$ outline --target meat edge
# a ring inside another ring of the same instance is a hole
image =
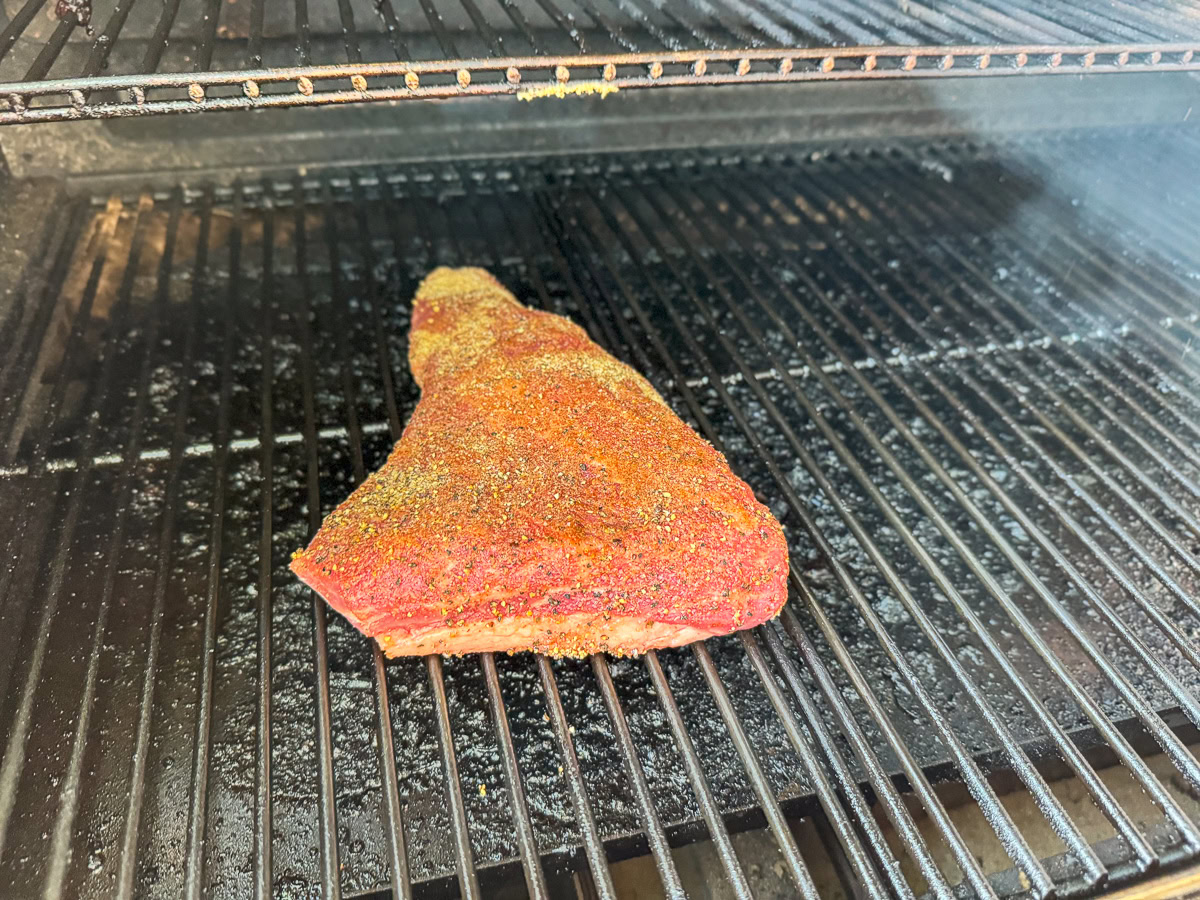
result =
[[[554,656],[580,657],[601,651],[616,655],[636,655],[651,649],[674,647],[756,626],[777,616],[787,599],[786,579],[770,578],[748,590],[734,592],[734,596],[721,598],[724,605],[735,604],[753,612],[731,627],[710,628],[679,622],[657,621],[635,615],[622,615],[598,610],[559,614],[547,609],[525,616],[506,616],[468,624],[439,622],[422,625],[405,624],[393,628],[373,626],[355,614],[352,605],[333,581],[296,559],[290,568],[333,608],[364,634],[374,638],[388,657],[487,652],[536,652]]]

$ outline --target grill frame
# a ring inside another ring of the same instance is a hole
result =
[[[878,866],[877,859],[886,859],[890,851],[881,834],[871,835],[867,807],[855,808],[855,798],[864,803],[857,788],[857,781],[809,696],[810,690],[789,654],[781,635],[798,643],[800,656],[822,697],[830,706],[843,734],[863,750],[859,762],[866,764],[868,780],[897,821],[909,827],[914,847],[923,846],[900,790],[893,783],[893,774],[875,760],[876,746],[855,722],[855,716],[842,697],[839,682],[831,674],[808,631],[789,609],[782,622],[782,629],[766,627],[759,636],[746,634],[739,638],[754,669],[760,674],[772,672],[771,665],[784,678],[782,685],[772,679],[765,686],[770,702],[778,710],[787,697],[783,689],[790,690],[805,719],[791,718],[788,724],[794,726],[795,735],[789,730],[788,738],[798,740],[806,751],[800,753],[801,760],[823,758],[831,769],[827,774],[818,765],[816,792],[835,835],[843,842],[851,872],[854,871],[871,894],[883,896],[890,872],[892,890],[904,893],[896,879],[896,869]],[[644,372],[661,371],[662,364],[655,364],[635,339],[634,321],[649,335],[659,328],[639,298],[643,292],[627,286],[623,293],[634,318],[626,320],[616,299],[621,294],[586,287],[586,282],[576,281],[576,270],[597,285],[604,283],[601,266],[610,266],[610,276],[619,276],[630,265],[613,260],[611,248],[616,244],[601,240],[597,234],[571,227],[562,201],[554,201],[555,193],[543,195],[543,215],[537,221],[547,228],[543,237],[561,276],[567,281],[567,296],[575,297],[578,315],[586,322],[589,331],[619,352],[626,347]],[[223,376],[217,408],[224,413],[217,416],[213,445],[210,450],[217,498],[210,520],[209,578],[203,642],[199,713],[194,729],[204,739],[195,741],[197,755],[191,760],[199,784],[203,789],[212,761],[207,757],[211,747],[214,671],[217,666],[218,610],[220,605],[222,523],[231,459],[236,454],[258,450],[262,460],[270,462],[280,445],[279,435],[274,433],[271,402],[263,403],[259,442],[237,446],[229,421],[233,384],[230,375]],[[259,602],[257,609],[260,679],[257,706],[259,742],[256,781],[260,791],[254,806],[257,813],[254,831],[260,861],[254,873],[257,891],[271,893],[271,840],[265,840],[272,832],[272,795],[261,790],[271,780],[271,591],[262,589],[272,578],[272,492],[268,465],[259,526]],[[313,665],[316,681],[316,730],[319,760],[319,823],[320,873],[331,887],[339,870],[329,657],[325,607],[315,597],[312,604],[314,621]],[[240,187],[227,194],[232,200],[234,228],[229,241],[231,265],[225,290],[228,309],[232,310],[242,302],[243,232],[247,229],[246,213],[241,204],[249,199],[262,210],[262,237],[257,242],[264,254],[262,268],[262,369],[269,372],[273,339],[271,312],[279,295],[273,270],[274,231],[289,210],[281,195],[286,185],[268,185],[262,192],[245,193]],[[568,797],[583,833],[580,836],[587,862],[600,894],[612,893],[607,873],[607,856],[592,812],[584,770],[576,753],[571,724],[558,689],[556,670],[545,660],[537,661],[537,676],[548,704],[551,729],[562,754]],[[84,477],[97,471],[94,463],[101,420],[94,420],[79,440],[75,465],[51,470],[52,457],[48,453],[55,436],[51,428],[33,432],[33,437],[9,443],[7,479],[37,478],[59,483],[72,480],[76,485],[67,498],[60,544],[54,554],[61,561],[69,547],[69,537],[76,528],[82,510]],[[655,654],[647,656],[646,667],[665,711],[667,724],[679,744],[691,788],[698,795],[701,818],[706,821],[730,878],[736,883],[744,880],[728,834],[729,827],[707,781],[704,766],[686,725],[683,710],[674,702],[669,679]],[[458,848],[456,881],[464,896],[479,895],[481,889],[476,868],[470,857],[469,823],[462,788],[457,772],[450,702],[440,660],[426,661],[426,675],[437,714],[436,731],[443,771],[450,790],[450,825]],[[740,724],[735,706],[722,700],[724,690],[719,669],[703,645],[692,650],[705,682],[713,692],[725,727],[735,737],[732,739],[753,790],[765,808],[767,821],[782,844],[802,889],[810,886],[804,883],[803,863],[783,819],[784,811],[776,806],[776,794],[766,775],[752,763],[754,754],[747,755],[747,748],[754,749],[750,740],[743,742],[745,726]],[[508,779],[507,787],[514,810],[522,862],[532,896],[547,895],[549,888],[538,856],[535,831],[524,799],[520,780],[511,780],[517,768],[517,752],[503,706],[495,700],[503,695],[494,660],[485,657],[480,663]],[[160,551],[161,568],[157,583],[165,586],[153,594],[148,662],[141,688],[141,712],[137,728],[135,761],[131,778],[134,787],[145,784],[151,724],[149,719],[161,642],[163,605],[166,602],[165,569],[169,566],[169,555]],[[369,232],[364,211],[368,206],[367,189],[392,182],[352,177],[347,186],[331,184],[332,179],[323,179],[315,191],[300,184],[292,197],[304,195],[306,202],[324,209],[324,238],[337,255],[345,242],[334,231],[334,218],[330,211],[335,206],[334,187],[355,212],[361,237]],[[635,754],[626,760],[651,851],[668,887],[674,887],[678,878],[668,853],[669,834],[653,813],[653,798]],[[706,424],[709,414],[697,395],[705,382],[692,383],[679,363],[671,370],[673,357],[660,338],[650,349],[656,350],[666,363],[673,396],[689,398],[692,413],[709,438],[721,439],[711,423]],[[404,832],[393,824],[401,819],[399,796],[390,792],[395,783],[390,776],[384,805],[390,844],[388,849],[395,890],[402,895],[411,888],[406,879]],[[399,415],[388,355],[383,345],[384,323],[378,318],[380,304],[370,303],[371,327],[378,341],[377,358],[382,379],[386,427],[381,430],[393,438],[399,434]],[[186,882],[190,893],[199,893],[204,870],[203,829],[207,818],[205,804],[208,791],[196,790],[190,814],[187,858],[195,875]],[[301,442],[307,456],[306,491],[309,498],[309,529],[318,523],[320,504],[311,502],[315,496],[319,500],[317,449],[321,442],[309,408],[314,403],[311,391],[305,391],[306,412]],[[84,301],[68,335],[68,350],[82,342],[88,325],[90,304],[95,301],[106,258],[102,245],[113,240],[113,233],[96,237],[97,250],[84,287]],[[364,430],[359,418],[353,378],[344,370],[340,379],[343,400],[348,411],[346,427],[355,479],[361,479],[364,472]],[[825,615],[810,589],[797,575],[793,586],[804,603],[803,609],[816,616],[818,631],[833,648],[843,647],[836,655],[842,667],[857,671],[858,664],[844,644],[838,629]],[[387,752],[393,729],[383,727],[391,713],[384,681],[387,681],[380,655],[373,649],[372,670],[377,680],[373,688],[376,728],[380,731],[380,768],[388,773],[387,757],[395,764],[395,751]],[[1179,349],[1179,336],[1153,318],[1132,314],[1141,312],[1133,307],[1124,308],[1141,328],[1136,332],[1164,351]],[[200,204],[202,221],[210,221],[215,191],[208,188],[197,198],[185,198],[181,190],[168,195],[168,235],[179,228],[178,212],[186,202]],[[140,430],[115,459],[99,467],[120,467],[122,484],[130,486],[136,466],[143,464]],[[92,689],[100,662],[100,636],[105,631],[102,617],[110,604],[111,581],[105,582],[101,591],[101,611],[98,613],[85,684]],[[13,307],[16,312],[0,324],[5,334],[15,327],[18,334],[38,330],[41,319],[34,301],[27,308]],[[82,201],[68,208],[60,219],[46,225],[52,232],[64,231],[66,252],[71,254],[76,246],[68,237],[73,233],[75,219],[87,211]],[[928,776],[915,760],[910,763],[909,779],[916,791],[936,811],[941,806]],[[135,850],[139,829],[142,790],[133,791],[136,802],[124,830],[122,859],[128,859],[132,840]],[[159,262],[154,296],[158,307],[165,306],[173,259],[165,248]],[[229,374],[233,351],[235,318],[231,313],[224,322],[220,371]],[[702,371],[729,408],[740,406],[730,395],[723,375],[711,362]],[[199,253],[193,263],[196,274],[190,282],[191,291],[197,292],[192,308],[199,307],[200,292],[206,289],[208,278],[204,268],[210,263]],[[350,288],[339,280],[344,270],[336,258],[331,259],[328,275],[333,279],[332,296],[349,305]],[[607,661],[593,660],[591,664],[607,709],[616,691],[608,691],[606,684],[611,682]],[[1138,768],[1140,756],[1118,729],[1109,732],[1110,744],[1118,746],[1129,765]],[[180,461],[185,456],[183,417],[178,418],[167,458]],[[62,408],[67,389],[67,378],[55,380],[49,392],[47,407],[51,411]],[[662,310],[675,303],[662,291],[660,276],[645,275],[637,284],[658,294]],[[136,289],[133,274],[137,266],[125,266],[126,276],[117,290],[127,316],[129,295]],[[0,783],[12,783],[4,770],[20,774],[25,761],[8,752],[0,765]],[[55,280],[68,277],[67,266],[51,264],[46,270],[55,274],[44,287],[45,296],[54,296],[61,287]],[[291,205],[291,213],[299,225],[293,233],[302,242],[307,240],[306,205]],[[59,594],[62,592],[63,563],[53,566],[47,594],[59,603]],[[132,863],[121,865],[117,880],[119,888],[132,891],[135,879]],[[654,169],[639,171],[635,166],[631,178],[633,184],[662,184]],[[1186,767],[1190,754],[1170,731],[1159,730],[1159,738],[1183,753],[1178,759]],[[50,603],[41,611],[37,634],[48,634],[56,608]],[[947,897],[950,886],[932,876],[938,868],[931,858],[926,857],[932,889]],[[159,547],[169,548],[175,523],[171,517],[163,517]],[[148,390],[139,390],[133,421],[137,423],[147,414]],[[70,763],[72,773],[82,767],[84,749],[76,737]],[[453,179],[467,193],[493,185],[478,184],[468,175]],[[25,684],[37,684],[43,662],[31,658]],[[759,372],[742,368],[740,382],[761,389]],[[32,705],[23,706],[16,719],[18,734],[23,726],[28,729],[32,715]],[[800,374],[792,374],[786,364],[775,377],[791,389]],[[1017,831],[1004,823],[1002,805],[993,805],[996,827],[999,831]],[[299,331],[306,336],[308,349],[301,356],[308,364],[306,378],[311,378],[311,335],[306,326]],[[810,374],[806,377],[821,379],[822,364],[814,358],[803,366]],[[451,234],[451,252],[465,258],[473,253]],[[148,228],[148,209],[140,209],[132,226],[136,234],[139,228]],[[982,779],[982,773],[975,779],[975,787],[986,802],[993,789]],[[112,532],[111,559],[120,545],[124,518]],[[549,290],[542,281],[534,282],[535,293],[550,307]],[[1045,887],[1049,876],[1039,875],[1040,863],[1030,864],[1034,883]],[[911,180],[919,177],[920,167],[910,158],[903,170]],[[1183,319],[1179,327],[1190,335],[1197,330],[1194,315]],[[824,190],[800,171],[801,183],[809,184],[810,196],[815,196]],[[384,207],[394,208],[397,202],[395,191],[384,191]],[[875,291],[878,276],[864,274],[860,283]],[[621,192],[629,189],[623,185],[624,174],[613,174],[614,191]],[[858,817],[853,821],[837,799],[838,790]],[[961,764],[969,770],[975,765],[972,754],[960,752]],[[1097,256],[1094,265],[1119,263],[1112,254]],[[269,401],[271,395],[270,379],[260,381],[261,395]],[[12,813],[11,806],[0,807],[0,819],[8,826]],[[373,252],[371,240],[361,240],[358,251],[365,255]],[[720,210],[710,207],[710,218],[695,218],[704,224],[720,218]],[[16,459],[32,459],[32,470],[19,471]],[[34,289],[40,286],[37,259],[31,268]],[[1001,343],[998,350],[990,351],[1001,358],[1015,352]],[[1181,825],[1193,831],[1193,853],[1195,849],[1194,826],[1182,812]],[[970,871],[970,852],[960,845],[959,854]],[[697,275],[680,273],[680,284],[693,284]],[[112,369],[104,368],[98,382],[108,385]],[[592,302],[599,295],[611,314],[599,319],[605,308]],[[696,332],[685,326],[679,330],[696,343]],[[194,346],[185,346],[183,360],[193,360]],[[308,283],[307,267],[300,266],[300,285]],[[697,343],[688,349],[702,358],[706,351]],[[1082,755],[1078,764],[1085,774],[1092,766]],[[1009,750],[1018,759],[1025,750],[1014,743]],[[566,191],[578,175],[563,174]],[[377,264],[367,259],[362,264],[365,271],[374,271]],[[101,366],[111,367],[115,356],[104,355]],[[686,179],[689,166],[681,166],[674,174]],[[22,702],[32,704],[33,692],[25,689]],[[1151,791],[1158,782],[1153,774],[1145,775]],[[81,736],[89,737],[86,720],[80,719]],[[118,334],[124,322],[114,318],[111,328]],[[855,824],[866,832],[866,847],[855,830]],[[1098,871],[1093,867],[1092,887],[1101,884]],[[596,253],[580,248],[586,240],[595,245]],[[1122,815],[1112,803],[1106,804],[1114,818]],[[813,735],[814,746],[802,739],[804,730]],[[24,741],[13,742],[12,733],[8,734],[9,746],[23,747]],[[1158,719],[1158,710],[1149,709],[1147,719]],[[48,259],[54,260],[53,243],[45,251]],[[625,733],[616,725],[617,737],[625,744]],[[983,889],[983,872],[977,872],[977,886]],[[380,291],[377,280],[369,283],[368,290]],[[842,369],[859,371],[852,360],[848,368],[843,360]],[[890,371],[888,362],[876,363],[881,371]],[[801,510],[806,503],[797,496],[794,505]],[[893,741],[905,748],[905,740],[897,734]],[[130,504],[117,503],[124,517]],[[847,232],[847,242],[858,239],[856,232]],[[11,387],[7,378],[0,377],[0,387]],[[855,578],[849,574],[844,577],[857,590]],[[164,246],[174,248],[176,237],[169,238]],[[871,609],[869,601],[863,597],[860,608]],[[174,508],[170,499],[164,501],[164,510]],[[747,282],[751,297],[755,297],[754,284]],[[669,253],[660,252],[662,260],[673,260]],[[1022,837],[1014,843],[1014,852],[1019,852]],[[304,257],[305,244],[298,245],[297,252]],[[1041,778],[1032,771],[1026,773],[1031,780]],[[878,634],[888,634],[882,623],[878,627]],[[934,209],[927,205],[920,208],[931,215]],[[539,272],[539,266],[528,265],[529,272]],[[864,676],[859,677],[860,688],[868,684]],[[1169,854],[1158,854],[1165,862],[1171,862]],[[646,265],[635,253],[636,266]],[[45,639],[35,642],[45,652]],[[5,578],[15,577],[12,570],[5,570]],[[721,278],[712,278],[713,284],[723,285]],[[311,302],[306,288],[303,303]],[[1197,716],[1195,710],[1190,711],[1193,725]],[[696,296],[697,308],[706,309]],[[343,349],[336,355],[349,359]],[[35,521],[34,532],[44,527]],[[16,793],[7,792],[10,804]],[[665,221],[673,229],[682,225]],[[130,249],[142,246],[136,239]],[[829,177],[836,182],[835,167]],[[1103,723],[1108,721],[1103,713],[1098,714]],[[947,833],[957,835],[952,824]],[[881,720],[888,721],[888,714],[881,713]],[[388,217],[393,224],[400,216]],[[1116,867],[1119,876],[1129,877]],[[803,395],[798,385],[793,392]],[[755,428],[746,427],[752,437]],[[910,679],[919,688],[920,680]],[[720,336],[719,327],[711,333]],[[113,566],[106,570],[111,578]]]
[[[1177,0],[1142,9],[1123,3],[1119,18],[1059,0],[1053,6],[946,0],[897,12],[870,0],[836,0],[815,14],[798,4],[721,1],[705,16],[683,3],[614,2],[611,9],[564,0],[506,1],[482,9],[472,0],[418,0],[419,9],[397,9],[404,0],[382,0],[375,7],[339,0],[337,21],[298,0],[288,21],[274,13],[267,24],[265,0],[253,0],[248,14],[221,25],[222,5],[211,2],[195,10],[181,0],[168,3],[157,18],[130,3],[114,5],[98,35],[77,41],[78,16],[70,10],[51,31],[22,40],[47,0],[25,0],[0,31],[0,125],[229,110],[303,107],[508,94],[530,97],[564,88],[642,89],[668,86],[1119,72],[1200,70],[1200,35],[1191,22],[1191,4]]]

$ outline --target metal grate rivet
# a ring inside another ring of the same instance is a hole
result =
[[[516,84],[520,83],[522,76],[520,70],[514,66],[509,66],[506,71],[506,80],[511,84]]]
[[[1028,54],[1024,52],[1020,52],[1016,54],[1014,62],[1017,68],[1022,68],[1028,63]]]
[[[145,104],[146,100],[145,90],[139,86],[133,86],[129,91],[131,101],[140,108]]]
[[[351,75],[351,86],[358,92],[366,92],[368,87],[366,79],[363,75],[359,74]]]
[[[615,79],[616,75],[616,65],[610,62],[604,66],[602,73],[604,80],[611,81]],[[559,80],[565,80],[560,78]]]
[[[414,90],[419,87],[420,81],[418,74],[412,71],[410,71],[404,74],[404,80],[405,84],[409,89]]]
[[[259,84],[256,81],[248,80],[243,83],[242,89],[245,96],[250,99],[257,99],[261,93]]]
[[[1119,66],[1124,66],[1129,62],[1130,54],[1128,50],[1126,50],[1119,53],[1116,58],[1116,64]]]
[[[1048,61],[1048,66],[1051,68],[1056,68],[1061,65],[1063,58],[1063,54],[1060,52],[1055,52],[1050,57]]]
[[[911,71],[916,68],[918,61],[918,57],[914,54],[909,54],[903,58],[902,67],[904,71]]]
[[[558,65],[555,69],[555,77],[558,82],[563,83],[567,82],[570,78],[570,71],[565,65]]]
[[[779,62],[778,71],[780,75],[786,75],[792,73],[794,66],[794,61],[789,57],[785,57]]]
[[[8,102],[11,110],[19,115],[26,111],[26,104],[24,99],[20,94],[15,93],[8,95]]]
[[[1194,54],[1193,50],[1189,49],[1183,52],[1180,59],[1181,64],[1185,65],[1191,62]]]
[[[658,61],[654,61],[648,68],[648,74],[651,79],[658,79],[663,74],[663,68],[662,63]]]
[[[1161,51],[1155,50],[1151,52],[1149,59],[1149,65],[1156,65],[1160,63],[1162,58],[1162,54]]]
[[[977,62],[977,67],[980,69],[986,69],[990,66],[991,60],[990,54],[986,53],[980,55]]]
[[[955,64],[955,57],[951,54],[945,54],[939,61],[939,68],[943,71],[951,69]]]
[[[707,71],[707,61],[704,59],[696,59],[692,65],[692,74],[697,77],[701,77],[705,75]]]
[[[743,76],[750,72],[751,64],[749,58],[742,58],[738,63],[736,71],[739,76]]]
[[[471,82],[471,74],[466,68],[457,70],[456,75],[456,80],[460,87],[465,88],[469,86]]]
[[[311,79],[305,76],[300,76],[297,81],[298,90],[305,96],[311,96],[315,90]]]
[[[1084,68],[1089,68],[1094,65],[1096,59],[1096,55],[1093,51],[1089,51],[1081,58],[1081,63]]]
[[[864,59],[862,66],[863,71],[869,72],[874,70],[877,65],[877,55],[871,54]]]
[[[205,99],[205,91],[202,85],[195,83],[191,83],[188,87],[188,95],[193,102],[200,103]]]
[[[822,59],[820,66],[821,71],[827,73],[833,71],[835,64],[835,60],[833,56],[827,56]]]

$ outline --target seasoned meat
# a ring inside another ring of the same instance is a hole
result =
[[[644,378],[603,351],[569,319],[526,308],[484,270],[438,268],[426,278],[415,297],[409,361],[423,395],[389,460],[327,518],[307,549],[295,553],[291,569],[390,655],[532,650],[553,655],[632,654],[750,627],[776,615],[786,599],[787,550],[781,527],[718,453],[677,417]]]

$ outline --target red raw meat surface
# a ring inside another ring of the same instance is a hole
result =
[[[577,325],[562,317],[525,308],[485,270],[442,268],[428,275],[415,297],[409,359],[423,396],[388,460],[328,516],[309,546],[293,555],[292,570],[390,655],[530,650],[554,655],[631,654],[747,628],[777,615],[785,600],[789,557],[781,527],[718,453],[675,415],[644,378],[603,351]]]

